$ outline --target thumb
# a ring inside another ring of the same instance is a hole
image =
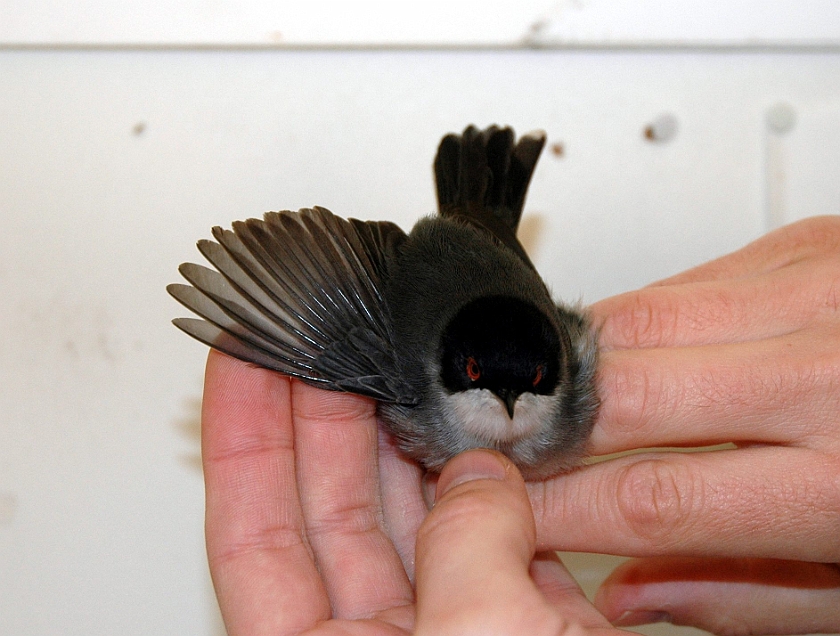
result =
[[[535,551],[535,527],[532,512],[521,475],[509,459],[494,451],[476,450],[462,453],[447,464],[438,481],[435,505],[419,529],[416,550],[417,634],[436,634],[447,633],[472,634],[543,633],[538,624],[529,632],[529,622],[546,618],[546,607],[529,576],[529,566]]]

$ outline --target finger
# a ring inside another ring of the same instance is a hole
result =
[[[598,379],[602,404],[590,441],[590,452],[599,455],[639,448],[710,445],[728,442],[745,443],[776,443],[827,448],[836,443],[836,414],[840,408],[840,394],[836,391],[835,370],[840,362],[840,333],[834,328],[824,327],[761,342],[700,347],[606,352],[601,358]]]
[[[437,502],[418,535],[417,561],[418,634],[462,633],[467,634],[551,634],[580,633],[580,628],[596,628],[614,633],[609,624],[587,599],[575,581],[553,552],[537,554],[533,559],[533,520],[521,476],[508,459],[495,452],[481,450],[464,453],[450,462],[439,477]]]
[[[324,391],[299,382],[292,383],[295,430],[295,449],[297,456],[297,474],[307,534],[331,602],[334,618],[350,619],[371,617],[396,607],[409,607],[413,601],[413,594],[398,554],[383,528],[377,460],[378,431],[374,401],[350,394]]]
[[[394,437],[380,427],[379,464],[380,484],[384,526],[399,555],[409,581],[414,582],[415,543],[418,530],[428,511],[421,488],[424,472],[420,466],[400,451]]]
[[[696,453],[654,453],[625,457],[593,465],[566,475],[528,485],[537,526],[538,548],[642,556],[673,555],[783,558],[803,561],[840,562],[840,544],[837,540],[837,529],[840,525],[840,467],[833,456],[805,449],[760,446],[721,451]]]
[[[553,550],[536,554],[530,566],[530,575],[537,587],[548,602],[558,608],[564,615],[577,615],[580,626],[590,628],[605,628],[610,626],[609,622],[592,604],[586,597],[579,585],[559,559],[558,555]]]
[[[271,634],[301,631],[329,617],[329,603],[304,537],[296,482],[288,379],[273,372],[258,368],[213,351],[208,358],[202,414],[202,452],[206,489],[206,540],[211,573],[228,633]]]
[[[421,527],[417,540],[417,634],[461,633],[466,634],[545,633],[546,621],[558,622],[549,605],[539,593],[529,575],[529,565],[534,554],[534,531],[533,520],[521,476],[509,460],[491,451],[469,451],[458,456],[445,467],[440,477],[436,504]],[[560,633],[559,625],[555,625],[552,633]]]
[[[737,251],[653,284],[655,286],[684,284],[693,282],[742,278],[772,271],[798,261],[820,255],[836,253],[840,244],[840,220],[835,215],[809,218],[778,229],[767,234]]]
[[[596,605],[615,625],[630,626],[662,621],[697,627],[720,635],[834,633],[840,631],[840,568],[836,565],[777,560],[737,559],[656,558],[630,561],[617,568],[604,583],[596,596]]]
[[[599,343],[604,350],[633,348],[676,347],[751,341],[775,337],[796,331],[820,319],[837,322],[837,294],[835,285],[840,264],[840,251],[825,256],[795,263],[768,273],[734,279],[701,281],[650,287],[609,298],[594,304],[590,309],[594,322],[599,328]]]

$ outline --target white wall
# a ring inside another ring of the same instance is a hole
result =
[[[56,46],[163,45],[261,47],[307,46],[508,46],[524,44],[538,46],[634,46],[645,45],[704,46],[837,46],[840,41],[840,5],[832,0],[625,0],[424,0],[420,2],[395,2],[387,0],[309,0],[305,2],[266,0],[184,0],[176,3],[160,0],[132,3],[109,0],[77,0],[71,4],[52,0],[6,0],[0,7],[0,42],[17,45]]]
[[[203,552],[203,494],[198,459],[198,409],[205,349],[170,327],[169,319],[184,312],[164,293],[164,284],[177,280],[177,263],[200,258],[193,244],[214,225],[280,208],[325,204],[339,214],[395,220],[405,227],[434,207],[430,162],[440,135],[468,124],[511,123],[521,132],[543,127],[563,154],[544,153],[532,188],[523,234],[536,263],[560,296],[590,301],[640,285],[736,248],[778,223],[810,214],[840,212],[840,55],[834,33],[825,34],[823,20],[799,33],[797,47],[782,39],[767,47],[740,46],[616,47],[603,37],[579,48],[536,50],[359,50],[159,48],[152,37],[139,48],[113,48],[115,23],[107,20],[88,32],[50,17],[55,38],[31,25],[57,8],[43,2],[17,7],[17,32],[0,23],[0,195],[0,610],[0,635],[221,634]],[[645,139],[642,131],[663,113],[677,119],[675,138],[657,144]],[[575,560],[579,573],[589,583],[604,575],[601,560]],[[552,3],[546,11],[594,9],[616,15],[609,3]],[[792,129],[774,132],[767,126],[768,113],[794,115]],[[563,30],[562,17],[546,28]]]

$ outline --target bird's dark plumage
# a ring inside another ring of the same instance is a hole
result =
[[[407,453],[435,471],[457,452],[481,445],[507,452],[528,478],[542,478],[579,463],[598,405],[594,384],[596,353],[594,337],[583,312],[555,304],[516,236],[528,185],[546,137],[539,132],[515,140],[512,129],[493,127],[481,131],[471,126],[460,135],[448,135],[442,139],[434,165],[440,215],[421,219],[408,235],[392,223],[340,219],[323,208],[268,213],[262,218],[233,223],[232,230],[213,229],[214,241],[200,240],[198,248],[216,270],[188,263],[179,269],[190,285],[174,284],[167,288],[176,299],[204,319],[177,318],[174,324],[195,338],[230,355],[286,374],[323,388],[353,392],[379,400],[379,414]]]
[[[463,219],[487,230],[531,267],[531,262],[518,240],[516,234],[527,191],[537,160],[545,142],[545,136],[541,133],[525,135],[514,146],[514,134],[511,129],[492,126],[482,131],[470,125],[460,136],[452,134],[445,136],[440,144],[434,165],[440,215],[446,217]]]

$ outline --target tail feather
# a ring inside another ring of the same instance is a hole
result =
[[[522,136],[514,148],[507,177],[506,204],[507,208],[516,212],[515,222],[517,226],[523,209],[528,187],[538,160],[546,141],[545,132],[537,131]]]
[[[469,125],[461,135],[450,134],[442,138],[434,164],[439,209],[442,216],[462,218],[489,231],[530,265],[530,261],[515,237],[530,181],[546,139],[542,130],[526,134],[516,141],[512,128],[493,126],[481,130]]]
[[[495,125],[482,130],[470,125],[460,135],[450,134],[442,138],[434,164],[439,208],[444,216],[460,214],[472,215],[491,212],[515,232],[519,222],[532,175],[546,139],[542,131],[528,133],[515,142],[514,131],[508,127],[501,128]]]

